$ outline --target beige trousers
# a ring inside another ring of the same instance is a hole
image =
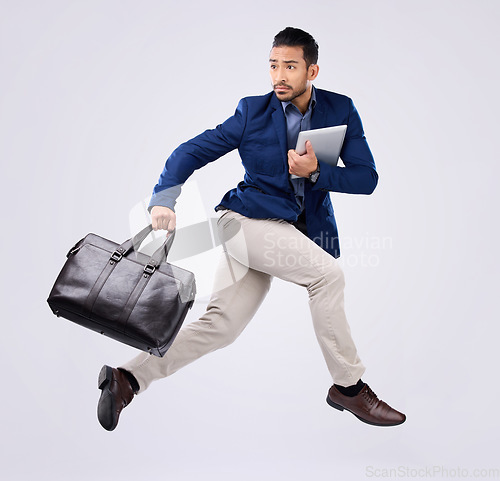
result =
[[[338,261],[289,223],[279,219],[251,219],[230,210],[222,211],[218,224],[219,235],[225,249],[215,276],[213,292],[205,313],[199,320],[186,324],[180,331],[163,359],[144,352],[120,367],[131,372],[137,378],[141,393],[155,380],[171,375],[181,368],[208,353],[229,345],[238,337],[255,314],[269,290],[273,276],[305,287],[308,292],[310,309],[316,336],[334,382],[343,386],[355,384],[361,377],[365,369],[358,356],[344,312],[344,275]]]

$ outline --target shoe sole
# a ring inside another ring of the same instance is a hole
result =
[[[396,426],[401,424],[405,422],[406,418],[404,419],[400,422],[389,424],[384,424],[372,422],[362,418],[355,413],[348,409],[332,401],[331,400],[329,396],[327,396],[326,400],[329,405],[334,408],[340,411],[344,411],[345,410],[349,412],[359,419],[361,421],[367,424],[375,426],[383,427],[387,427]]]
[[[103,388],[104,390],[105,385],[111,381],[112,377],[112,369],[110,366],[104,365],[101,369],[101,370],[98,377],[98,389],[102,390]]]
[[[111,394],[108,388],[112,379],[112,367],[104,365],[101,369],[98,378],[98,387],[102,392],[98,403],[97,412],[99,422],[104,429],[111,431],[115,429],[117,425],[116,412],[114,398]],[[111,413],[111,420],[109,413]]]

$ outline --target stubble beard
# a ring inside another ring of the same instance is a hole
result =
[[[283,102],[290,102],[294,100],[296,98],[304,94],[307,90],[307,85],[306,85],[299,91],[293,90],[293,89],[285,95],[278,94],[275,89],[275,92],[279,100]],[[280,85],[285,86],[291,88],[291,86],[284,84],[278,84],[274,86],[274,88],[280,86]]]

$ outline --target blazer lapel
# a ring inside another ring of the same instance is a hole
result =
[[[326,123],[327,112],[323,109],[323,107],[319,101],[318,100],[315,107],[311,118],[311,130],[317,129],[325,127]]]
[[[271,106],[274,110],[272,114],[272,118],[273,122],[279,141],[284,160],[287,164],[287,154],[288,150],[287,139],[286,122],[285,117],[281,103],[273,92],[273,96],[271,100]]]

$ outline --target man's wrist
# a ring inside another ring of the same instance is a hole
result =
[[[309,174],[308,180],[312,183],[314,183],[318,180],[320,173],[320,167],[319,162],[317,162],[317,166],[315,170]]]

